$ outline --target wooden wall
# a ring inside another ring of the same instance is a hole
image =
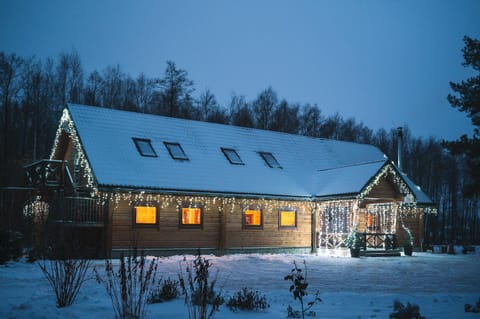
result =
[[[310,247],[311,243],[311,209],[307,203],[301,202],[290,202],[270,200],[260,200],[256,201],[250,201],[254,206],[256,205],[262,209],[264,218],[263,223],[263,227],[257,229],[244,227],[242,224],[242,214],[243,210],[248,204],[237,203],[232,207],[226,207],[225,215],[225,248],[279,247],[286,248],[301,248]],[[279,226],[279,207],[288,207],[297,210],[297,228],[285,228]]]
[[[162,202],[161,197],[153,196],[161,199],[156,202],[159,208],[159,225],[134,225],[132,202],[124,198],[116,203],[110,202],[110,219],[109,232],[110,241],[107,245],[113,250],[134,248],[145,249],[189,249],[204,248],[221,250],[251,248],[303,248],[310,247],[311,233],[311,211],[307,202],[291,202],[271,200],[255,200],[229,199],[197,198],[177,196]],[[203,206],[203,224],[201,228],[183,228],[179,226],[179,214],[181,207],[190,202]],[[254,206],[261,208],[263,212],[263,227],[253,229],[244,227],[242,221],[244,208]],[[279,207],[288,207],[297,209],[297,228],[279,228]]]
[[[394,185],[389,179],[388,177],[384,177],[380,179],[378,184],[366,195],[367,198],[388,199],[393,199],[402,200],[403,196],[397,191]]]

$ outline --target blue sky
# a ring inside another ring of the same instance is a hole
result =
[[[181,68],[187,70],[195,84],[197,96],[208,87],[214,93],[221,104],[226,105],[232,93],[243,94],[250,101],[261,91],[271,85],[281,98],[292,102],[317,104],[325,116],[338,112],[346,118],[353,117],[375,130],[382,127],[388,129],[407,124],[415,136],[452,139],[474,130],[466,116],[449,106],[445,96],[450,92],[449,81],[461,81],[473,73],[461,65],[464,34],[480,39],[480,1],[447,1],[439,0],[417,1],[359,1],[355,0],[333,1],[219,1],[124,1],[0,0],[0,50],[24,56],[55,57],[61,52],[75,48],[79,53],[86,73],[119,63],[125,73],[136,76],[142,71],[150,77],[162,76],[167,60],[172,60]]]

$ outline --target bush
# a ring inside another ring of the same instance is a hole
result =
[[[284,277],[284,280],[288,280],[292,282],[289,290],[293,294],[294,300],[298,299],[301,307],[301,311],[294,311],[290,305],[288,306],[287,311],[288,317],[299,318],[304,318],[306,313],[307,316],[315,316],[314,312],[310,310],[316,302],[321,302],[321,300],[318,296],[319,294],[318,290],[315,294],[313,300],[309,302],[305,305],[304,297],[308,295],[307,290],[308,286],[307,275],[307,268],[305,260],[304,265],[305,271],[303,276],[302,269],[298,267],[294,260],[294,267],[291,271],[291,274]]]
[[[465,311],[465,312],[480,313],[480,297],[477,302],[473,305],[467,304],[466,303],[464,307]]]
[[[23,236],[20,232],[8,230],[0,230],[0,264],[4,264],[10,260],[16,260],[21,257],[22,253],[22,244]]]
[[[161,303],[165,301],[169,301],[178,297],[179,291],[178,292],[179,281],[168,279],[159,282],[157,288],[152,291],[148,299],[148,303]]]
[[[411,305],[409,302],[405,307],[400,301],[396,300],[394,302],[393,309],[394,307],[394,312],[390,314],[389,318],[396,319],[425,319],[425,317],[421,316],[419,306],[415,304]]]
[[[131,256],[120,258],[120,265],[118,271],[115,271],[111,260],[105,260],[105,266],[106,280],[101,276],[95,268],[96,278],[98,283],[103,283],[107,292],[110,297],[116,318],[123,319],[138,319],[145,316],[147,300],[153,290],[159,260],[155,258],[149,262],[143,254],[138,258],[136,249]]]
[[[180,286],[185,297],[185,305],[187,306],[188,314],[190,319],[203,319],[212,318],[224,302],[224,300],[220,293],[215,290],[216,278],[210,281],[210,269],[212,265],[209,261],[201,256],[199,251],[192,264],[187,262],[185,257],[183,263],[186,263],[185,270],[184,272],[181,266],[179,277]]]
[[[244,288],[237,292],[234,296],[230,297],[227,303],[228,308],[233,311],[244,310],[255,311],[261,311],[265,310],[271,306],[268,303],[265,295],[261,296],[258,291],[255,291],[251,289]]]
[[[39,266],[54,291],[56,298],[56,304],[59,308],[71,305],[74,301],[83,283],[87,280],[86,275],[90,266],[90,261],[86,259],[58,259],[54,260],[43,260],[38,263]]]

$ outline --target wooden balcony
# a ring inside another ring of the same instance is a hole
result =
[[[106,203],[99,199],[82,197],[64,197],[53,212],[52,220],[57,223],[61,223],[66,226],[85,227],[103,227],[105,223],[105,219],[107,216],[107,210],[108,208]]]
[[[43,188],[53,188],[64,187],[66,181],[70,178],[69,173],[66,161],[58,160],[41,160],[25,166],[24,166],[26,181],[27,185],[32,187]]]

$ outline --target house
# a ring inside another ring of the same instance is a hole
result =
[[[55,233],[75,234],[77,245],[95,247],[106,254],[118,254],[133,247],[155,254],[168,254],[202,249],[221,253],[260,251],[313,251],[343,247],[348,232],[355,226],[365,237],[365,248],[395,248],[404,238],[404,228],[411,229],[417,247],[422,240],[424,214],[434,211],[431,200],[378,149],[374,146],[239,127],[165,117],[68,103],[61,118],[50,159],[38,162],[26,167],[29,184],[43,189],[43,196],[36,197],[38,202],[48,202],[40,207],[49,207],[48,220],[57,225]]]

